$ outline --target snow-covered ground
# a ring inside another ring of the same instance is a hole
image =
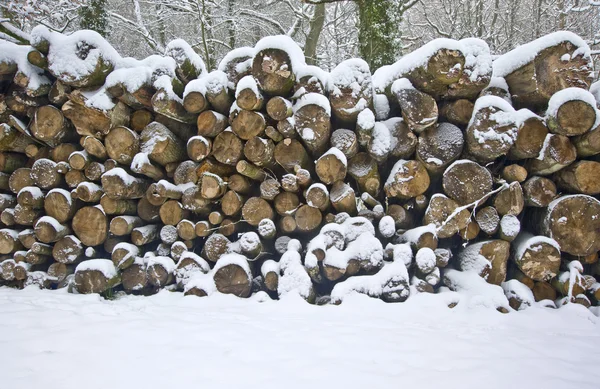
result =
[[[600,320],[581,306],[572,305],[558,310],[538,308],[507,314],[488,309],[446,308],[444,300],[438,296],[418,295],[401,304],[388,304],[363,296],[350,296],[339,306],[311,306],[295,297],[288,297],[285,302],[244,300],[222,295],[200,298],[164,291],[153,297],[125,297],[108,302],[95,295],[71,295],[62,291],[16,290],[0,287],[0,387],[13,389],[126,388],[338,388],[523,388],[600,388]]]

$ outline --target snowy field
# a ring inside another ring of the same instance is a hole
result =
[[[125,297],[112,301],[101,300],[97,295],[71,295],[62,291],[16,290],[0,287],[0,359],[1,387],[6,389],[55,388],[285,388],[325,387],[330,388],[510,388],[515,387],[596,389],[600,387],[600,320],[583,307],[574,305],[558,310],[535,308],[505,315],[485,309],[445,309],[443,300],[433,295],[418,295],[401,304],[388,304],[362,296],[352,296],[340,306],[311,306],[293,297],[284,302],[244,300],[222,295],[200,298],[164,291],[153,297]]]

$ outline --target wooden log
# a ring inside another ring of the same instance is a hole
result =
[[[548,134],[548,129],[543,119],[525,108],[516,113],[520,118],[516,138],[508,153],[509,159],[518,160],[529,158],[536,158],[539,154],[543,147],[545,138]]]
[[[432,196],[423,219],[423,224],[426,225],[433,223],[436,227],[437,234],[439,238],[449,238],[456,234],[461,230],[467,227],[470,216],[469,210],[465,209],[457,210],[458,204],[453,200],[441,194],[436,194]],[[397,220],[393,218],[395,225],[397,225]]]
[[[437,125],[429,127],[420,134],[416,151],[416,157],[425,167],[430,175],[439,175],[453,162],[458,159],[463,150],[464,142],[462,131],[457,127],[449,123],[441,123]]]
[[[50,149],[49,155],[50,159],[51,159],[58,164],[61,165],[61,162],[67,162],[71,154],[75,152],[80,150],[80,146],[76,144],[72,143],[62,143],[57,146],[51,150]]]
[[[18,231],[10,229],[4,228],[0,230],[0,254],[11,254],[19,250],[23,249],[23,246],[18,238]]]
[[[177,230],[175,226],[171,225],[164,225],[161,229],[159,234],[161,242],[167,247],[169,247],[174,243],[177,241],[178,237]],[[169,253],[170,255],[170,251],[169,249]]]
[[[72,90],[72,88],[59,80],[56,80],[53,84],[48,94],[48,98],[50,102],[54,105],[59,107],[68,101],[68,97]]]
[[[0,151],[26,152],[28,146],[35,145],[34,141],[30,137],[23,133],[6,123],[0,123]]]
[[[404,160],[399,160],[394,166],[384,187],[387,197],[395,197],[403,199],[413,198],[424,193],[429,188],[430,180],[428,173],[425,167],[421,162],[413,160],[408,161]]]
[[[275,197],[274,202],[275,209],[277,213],[281,216],[294,215],[296,211],[300,205],[300,199],[296,193],[288,192],[282,192]]]
[[[130,266],[123,270],[122,275],[122,283],[124,290],[130,293],[134,293],[141,292],[148,287],[148,277],[146,267],[146,265],[143,260],[140,258]]]
[[[229,216],[234,216],[240,213],[244,204],[245,199],[236,192],[232,190],[228,190],[223,196],[221,200],[221,209],[224,215]]]
[[[265,135],[269,138],[275,142],[279,142],[283,140],[285,138],[284,137],[277,129],[272,126],[267,126],[265,129]]]
[[[469,245],[458,254],[458,258],[461,270],[466,271],[470,270],[475,271],[481,276],[486,279],[488,283],[499,285],[506,280],[507,263],[510,253],[510,243],[502,240],[490,240]]]
[[[222,197],[225,193],[227,189],[227,184],[222,178],[215,174],[209,173],[204,173],[201,178],[201,183],[200,188],[201,194],[205,199],[212,200]]]
[[[264,100],[262,93],[260,91],[255,79],[251,76],[244,76],[237,84],[235,93],[236,103],[242,110],[259,111],[263,108]]]
[[[75,270],[75,266],[71,266],[61,263],[55,262],[49,266],[48,271],[48,278],[51,279],[53,284],[59,284],[63,283],[68,276],[74,274]]]
[[[359,146],[356,134],[355,132],[347,129],[338,129],[331,134],[331,144],[333,148],[337,148],[339,150],[345,155],[347,159],[354,157],[359,151]]]
[[[560,267],[561,258],[560,249],[557,243],[552,239],[541,236],[535,236],[529,233],[521,233],[515,241],[513,245],[513,257],[515,262],[523,274],[535,281],[548,281],[558,274]]]
[[[429,95],[414,88],[408,79],[399,79],[393,83],[391,90],[402,111],[402,117],[410,129],[416,133],[420,133],[427,128],[435,125],[438,119],[438,108],[435,99]]]
[[[143,226],[134,228],[131,233],[131,241],[134,245],[138,246],[142,246],[157,240],[160,238],[160,225],[154,224],[150,224]]]
[[[330,191],[330,200],[333,207],[338,213],[345,212],[351,215],[356,215],[357,211],[356,204],[356,199],[354,190],[347,184],[342,181],[336,181],[333,185]]]
[[[86,168],[92,160],[89,155],[86,151],[75,151],[69,155],[68,162],[69,162],[69,166],[73,169],[82,171],[86,169]]]
[[[102,187],[107,196],[115,200],[136,199],[144,197],[149,185],[149,182],[143,179],[137,178],[130,175],[123,168],[116,168],[104,173],[101,179],[102,183]]]
[[[203,160],[210,155],[212,148],[212,141],[209,139],[202,136],[194,136],[188,140],[187,145],[187,152],[188,156],[192,161],[199,162]]]
[[[209,108],[209,103],[204,94],[201,90],[190,89],[186,87],[183,99],[183,106],[185,110],[189,113],[193,114],[197,114],[201,113]]]
[[[344,180],[347,172],[347,160],[345,155],[337,148],[331,148],[316,161],[315,168],[316,172],[322,182],[329,185],[337,181]]]
[[[191,212],[198,214],[205,214],[209,212],[211,204],[211,201],[202,197],[201,192],[199,187],[195,186],[186,190],[182,196],[181,201],[185,208]]]
[[[119,274],[112,261],[105,259],[92,259],[83,262],[78,265],[75,271],[75,276],[74,281],[76,290],[80,293],[84,294],[97,293],[103,293],[121,283],[121,279]]]
[[[120,215],[113,218],[110,222],[109,230],[113,235],[120,236],[124,236],[130,234],[134,228],[144,225],[144,221],[139,217],[135,216]]]
[[[226,129],[228,125],[228,118],[225,116],[215,111],[209,111],[211,110],[202,112],[198,117],[197,122],[197,135],[203,136],[207,138],[213,138],[215,137]]]
[[[261,197],[266,200],[273,201],[277,195],[281,192],[281,186],[278,180],[270,178],[268,178],[260,184],[260,189]]]
[[[309,232],[317,230],[321,224],[322,220],[322,215],[321,211],[317,208],[306,205],[301,205],[295,213],[294,215],[296,222],[297,229],[302,232]]]
[[[30,125],[30,131],[33,137],[47,144],[52,147],[56,147],[61,143],[66,142],[71,139],[75,133],[69,121],[65,117],[60,109],[51,105],[47,105],[38,108],[35,112]]]
[[[266,110],[268,114],[273,120],[280,121],[292,116],[293,114],[292,103],[288,100],[280,96],[275,96],[268,100],[266,107]],[[243,108],[242,106],[239,107]]]
[[[71,121],[75,128],[77,133],[82,136],[92,136],[101,139],[113,128],[119,126],[128,125],[130,110],[125,104],[118,102],[112,110],[104,111],[87,106],[85,102],[87,99],[78,91],[74,91],[70,96],[70,101],[66,102],[61,108],[62,114]]]
[[[333,116],[337,121],[345,125],[354,126],[357,121],[357,117],[362,110],[373,105],[373,93],[371,77],[371,72],[367,63],[360,59],[350,59],[342,62],[335,68],[331,72],[331,78],[329,88],[329,98],[331,105]]]
[[[266,118],[259,112],[251,111],[242,109],[242,110],[234,112],[230,117],[231,127],[232,131],[242,140],[248,140],[254,137],[263,135],[266,127]]]
[[[246,257],[238,254],[232,253],[224,256],[218,261],[213,271],[213,279],[217,290],[222,293],[235,295],[239,297],[249,297],[251,293],[252,279],[250,268]]]
[[[600,223],[600,202],[595,198],[585,195],[572,195],[561,197],[551,202],[545,211],[543,219],[539,225],[540,231],[546,236],[552,237],[560,246],[561,251],[574,255],[583,256],[589,255],[600,250],[600,228],[598,224]]]
[[[501,174],[503,179],[509,183],[516,182],[523,183],[527,178],[528,173],[526,169],[519,165],[514,164],[512,165],[508,165],[504,167]]]
[[[178,201],[174,200],[170,200],[161,205],[159,213],[161,221],[165,224],[173,226],[177,225],[180,221],[189,217],[189,211],[184,208],[183,204]]]
[[[170,163],[184,160],[186,156],[185,148],[181,140],[165,126],[157,122],[152,122],[141,132],[139,141],[140,143],[140,151],[147,154],[150,159],[160,165],[164,166]]]
[[[135,132],[139,133],[149,124],[154,120],[154,115],[149,111],[145,109],[138,109],[131,114],[130,123],[130,128]]]
[[[112,199],[106,195],[103,195],[100,200],[100,204],[104,210],[107,215],[135,215],[137,211],[137,202],[134,200],[116,200]]]
[[[277,122],[277,131],[285,138],[295,139],[298,138],[298,134],[296,131],[295,118],[291,117]]]
[[[98,203],[104,193],[101,187],[95,183],[87,182],[81,182],[72,192],[72,197],[84,202],[91,203]]]
[[[523,185],[524,196],[526,205],[532,207],[547,207],[557,196],[557,188],[553,181],[545,177],[533,176],[526,181]]]
[[[67,264],[75,264],[79,262],[83,259],[84,255],[84,248],[81,241],[73,235],[67,235],[59,240],[55,243],[52,249],[52,256],[57,262]]]
[[[440,118],[448,122],[457,126],[466,127],[471,119],[474,108],[474,104],[470,100],[466,99],[457,99],[459,100],[447,101],[442,103],[439,109],[439,114]]]
[[[475,220],[479,227],[480,231],[482,231],[486,234],[490,236],[496,234],[500,226],[500,217],[495,207],[489,206],[482,208],[478,210],[475,216]]]
[[[211,227],[209,222],[207,221],[200,221],[195,224],[195,230],[196,236],[201,237],[205,237],[211,234]]]
[[[552,133],[567,136],[573,136],[585,134],[591,130],[596,122],[597,103],[590,93],[579,88],[569,88],[559,91],[552,96],[548,104],[549,109],[546,113],[546,120],[548,128]]]
[[[504,240],[508,242],[512,242],[516,238],[519,233],[521,229],[521,224],[518,218],[514,215],[507,214],[502,217],[500,221],[499,237]]]
[[[101,141],[97,139],[92,136],[86,136],[82,138],[82,146],[88,154],[94,156],[100,160],[104,160],[108,158],[108,154],[104,145]]]
[[[104,142],[108,156],[123,165],[128,165],[132,162],[133,158],[140,150],[140,138],[137,133],[126,127],[116,127],[110,131],[105,138]]]
[[[277,144],[274,151],[274,157],[277,163],[286,170],[290,172],[294,170],[295,166],[299,166],[305,169],[311,170],[312,163],[304,146],[298,140],[287,138]]]
[[[35,161],[31,169],[31,177],[36,185],[37,186],[43,189],[50,189],[58,187],[62,182],[63,176],[57,172],[57,165],[54,161],[44,158]]]
[[[16,194],[23,188],[29,186],[34,186],[35,184],[31,175],[31,169],[22,167],[17,169],[10,175],[8,184],[11,191]]]
[[[148,154],[144,153],[137,153],[133,158],[131,164],[131,170],[135,173],[144,175],[152,179],[157,181],[165,178],[166,174],[165,170],[160,166],[158,166],[150,161]]]
[[[176,225],[178,237],[184,240],[190,240],[190,241],[196,238],[195,225],[196,224],[191,221],[186,219],[183,219]]]
[[[231,131],[224,131],[217,135],[213,142],[212,154],[217,161],[224,164],[235,166],[240,159],[242,159],[243,151],[243,144],[239,137]]]
[[[27,157],[25,155],[17,153],[12,153],[2,152],[0,155],[0,172],[7,173],[11,173],[25,165],[27,161]]]
[[[176,77],[171,80],[174,85],[163,83],[164,87],[157,89],[156,93],[151,98],[152,108],[155,113],[159,114],[181,123],[192,124],[196,119],[196,115],[186,111],[183,105],[183,102],[179,96],[174,92],[173,87],[183,87]]]
[[[28,186],[20,190],[17,195],[17,203],[23,206],[32,208],[37,209],[43,208],[44,202],[44,193],[38,187],[32,186]]]
[[[319,156],[327,150],[328,145],[331,132],[331,119],[329,101],[323,95],[315,94],[308,94],[301,97],[295,105],[293,118],[297,131],[310,153],[315,157]]]
[[[366,192],[373,196],[378,196],[381,185],[381,180],[378,168],[377,163],[368,153],[361,152],[349,160],[348,173],[356,180],[361,192]]]
[[[521,185],[517,182],[513,182],[508,187],[501,190],[497,193],[493,201],[494,206],[500,216],[509,215],[519,215],[523,209],[525,204],[523,192]]]
[[[231,241],[223,235],[218,233],[214,233],[207,238],[207,239],[202,250],[202,257],[213,263],[218,261],[227,251]]]
[[[100,206],[89,206],[79,209],[73,218],[72,227],[74,233],[85,246],[96,246],[102,244],[108,236],[108,231],[109,225],[106,214]]]
[[[544,142],[544,146],[537,158],[528,160],[525,166],[528,171],[531,175],[548,175],[556,172],[575,161],[577,156],[576,149],[566,136],[554,134],[548,134]]]
[[[261,48],[254,57],[252,64],[252,75],[256,80],[261,89],[268,95],[287,96],[293,88],[295,79],[294,70],[292,67],[292,60],[286,51],[275,48]]]
[[[245,221],[252,226],[256,227],[262,219],[273,219],[274,215],[274,212],[270,204],[265,200],[259,197],[252,197],[247,200],[242,209],[242,216]]]
[[[250,163],[245,160],[240,160],[236,165],[237,172],[253,180],[257,181],[261,181],[266,179],[267,175],[265,171],[258,167]]]
[[[44,214],[42,210],[35,209],[28,207],[24,207],[19,204],[17,204],[14,209],[14,223],[25,226],[33,226],[37,220]]]
[[[537,107],[544,106],[556,92],[569,87],[579,87],[588,89],[590,84],[590,59],[577,53],[578,46],[569,41],[562,41],[538,51],[532,47],[532,52],[536,54],[531,61],[526,64],[515,69],[509,66],[503,67],[498,76],[504,77],[512,95],[513,102],[518,106],[530,106]],[[515,54],[509,52],[500,58],[499,66],[505,63],[511,64]],[[540,39],[529,44],[535,47],[543,38],[538,38]]]
[[[15,208],[5,208],[0,214],[0,220],[4,226],[12,226],[16,224],[15,219]]]
[[[227,181],[228,188],[240,194],[248,194],[251,190],[253,185],[250,180],[246,177],[242,175],[238,174],[231,174]]]
[[[573,193],[578,193],[592,195],[600,194],[600,180],[597,179],[600,175],[600,163],[593,161],[578,161],[557,172],[554,176],[554,181],[560,189]]]
[[[330,204],[329,193],[328,189],[322,184],[318,183],[310,186],[306,191],[305,195],[306,201],[309,206],[317,208],[323,212],[328,209]]]
[[[67,225],[61,224],[55,219],[49,216],[44,216],[36,221],[34,228],[35,233],[36,237],[40,242],[47,243],[53,243],[57,241],[70,234],[71,232],[70,228]]]
[[[465,205],[470,204],[484,197],[492,191],[492,178],[490,172],[485,168],[475,162],[467,160],[460,160],[455,162],[447,168],[443,175],[443,188],[446,195],[454,200],[460,205]]]
[[[244,150],[244,155],[248,161],[252,162],[255,166],[273,168],[275,163],[274,156],[275,145],[272,140],[262,138],[257,136],[250,139],[245,143]]]

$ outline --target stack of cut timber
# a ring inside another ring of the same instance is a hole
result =
[[[312,303],[340,303],[350,293],[361,293],[390,302],[402,302],[417,293],[489,294],[498,311],[521,309],[542,300],[545,307],[574,302],[590,306],[600,301],[600,200],[600,114],[598,110],[599,84],[591,85],[592,67],[589,46],[573,33],[559,32],[536,40],[492,60],[487,44],[479,39],[436,40],[373,73],[362,59],[345,60],[330,72],[306,64],[301,48],[288,37],[266,37],[253,48],[233,49],[212,72],[184,40],[170,42],[164,56],[153,56],[141,61],[121,57],[100,35],[86,30],[65,35],[37,26],[31,33],[30,47],[0,41],[0,284],[18,287],[68,288],[79,293],[109,293],[116,290],[137,294],[152,294],[164,288],[198,296],[227,292],[244,298],[258,292],[276,298],[293,292]]]

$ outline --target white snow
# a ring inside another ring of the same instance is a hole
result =
[[[273,260],[267,260],[262,264],[261,269],[261,275],[265,278],[268,273],[273,272],[279,275],[280,270],[279,263]]]
[[[436,257],[434,251],[430,248],[425,247],[420,249],[419,249],[415,257],[415,262],[417,266],[422,272],[426,273],[430,273],[435,268],[436,264]]]
[[[501,284],[505,294],[508,299],[515,298],[521,302],[520,310],[534,306],[536,304],[534,296],[532,290],[524,284],[517,280],[516,279],[512,279]]]
[[[298,296],[304,299],[308,298],[311,294],[312,290],[312,283],[310,277],[302,264],[301,257],[299,251],[301,245],[298,240],[293,239],[288,242],[288,249],[281,257],[279,263],[281,274],[278,284],[278,293],[280,297],[293,295]]]
[[[359,127],[363,129],[372,129],[375,125],[375,116],[373,112],[368,108],[366,108],[358,114],[357,119],[357,127]]]
[[[95,270],[100,271],[108,280],[118,275],[117,269],[111,260],[107,259],[90,259],[82,262],[76,267],[75,272],[88,270],[91,271]]]
[[[233,61],[240,58],[248,58],[252,59],[257,51],[251,47],[239,47],[228,52],[219,63],[218,68],[219,71],[225,72],[228,64]]]
[[[147,263],[147,267],[149,268],[155,265],[159,265],[164,268],[165,271],[170,274],[174,272],[176,267],[176,265],[172,258],[164,256],[154,256],[150,258],[149,258]]]
[[[264,219],[259,222],[258,229],[258,231],[259,235],[263,237],[268,236],[277,230],[274,222],[270,219]]]
[[[218,294],[203,298],[164,291],[152,296],[119,296],[114,300],[103,300],[97,295],[70,295],[61,290],[52,291],[29,288],[22,290],[0,288],[0,342],[2,349],[0,360],[4,387],[12,388],[76,389],[84,382],[86,389],[125,388],[133,381],[138,388],[189,387],[192,382],[207,388],[231,388],[248,386],[251,381],[265,388],[303,389],[319,386],[350,389],[359,388],[417,387],[421,389],[448,388],[478,388],[484,383],[487,389],[502,389],[527,385],[553,389],[563,388],[596,389],[600,380],[597,358],[600,341],[600,321],[578,304],[570,304],[557,310],[537,307],[504,315],[492,309],[465,307],[462,299],[454,309],[447,308],[448,296],[458,295],[450,291],[438,295],[418,294],[399,304],[389,304],[357,294],[348,295],[341,306],[312,306],[297,298],[260,302]],[[206,356],[191,369],[189,363],[200,356]],[[265,355],[277,356],[265,362]]]
[[[178,65],[182,65],[184,61],[189,59],[192,65],[200,76],[206,72],[206,68],[203,60],[184,39],[175,39],[167,44],[165,51],[165,55],[174,58]]]
[[[321,84],[325,90],[321,91],[324,93],[329,89],[331,81],[331,77],[329,73],[319,67],[311,65],[307,65],[293,69],[295,74],[296,79],[299,80],[305,77],[310,77],[308,81],[309,83],[313,81],[313,78]]]
[[[388,98],[385,94],[375,94],[373,98],[373,103],[375,114],[375,118],[380,121],[388,119],[390,114],[390,106]]]
[[[489,241],[484,241],[476,243],[470,244],[460,251],[458,258],[460,262],[460,266],[461,270],[465,271],[472,271],[479,275],[483,274],[486,269],[491,269],[491,262],[487,258],[480,254],[480,250],[484,244],[489,243]],[[487,280],[487,274],[483,277]]]
[[[600,113],[597,108],[597,102],[593,94],[584,89],[573,87],[569,88],[563,89],[555,93],[550,99],[548,103],[548,107],[546,112],[546,116],[551,117],[556,117],[561,106],[570,101],[578,100],[586,103],[596,110],[596,119],[594,125],[590,128],[593,129],[600,125]]]
[[[44,195],[40,188],[39,188],[35,186],[28,186],[24,187],[18,192],[17,197],[23,193],[24,193],[28,192],[33,199],[39,199],[44,198]]]
[[[518,218],[514,215],[507,214],[502,217],[500,221],[500,229],[505,235],[513,237],[519,234],[521,228],[521,224]]]
[[[44,74],[43,70],[29,63],[27,59],[27,55],[32,48],[30,46],[18,45],[14,43],[2,40],[0,40],[0,62],[8,64],[10,63],[16,65],[19,71],[26,75],[29,80],[27,86],[29,89],[36,90],[43,85],[51,85],[52,83]]]
[[[383,122],[375,122],[373,128],[371,141],[368,145],[368,149],[370,154],[374,155],[383,160],[388,156],[392,149],[392,135],[387,125]]]
[[[563,42],[570,42],[577,48],[573,53],[572,57],[582,56],[584,58],[588,58],[591,54],[590,49],[586,42],[576,34],[566,31],[558,31],[536,39],[526,44],[521,45],[496,59],[493,63],[493,75],[496,77],[505,77],[514,71],[525,65],[533,60],[537,54],[545,49],[559,44]]]
[[[111,177],[115,176],[120,178],[126,186],[134,183],[137,179],[128,173],[122,168],[118,167],[110,170],[106,172],[101,176],[104,177]]]
[[[378,228],[381,235],[387,238],[388,238],[392,237],[395,233],[396,232],[395,223],[394,219],[391,216],[387,215],[383,217],[382,217],[379,222]]]
[[[331,84],[329,90],[330,93],[336,96],[341,96],[344,90],[350,90],[352,98],[365,97],[370,99],[373,93],[371,72],[368,64],[363,60],[358,58],[354,58],[343,61],[331,71]]]
[[[395,81],[394,81],[391,87],[391,93],[396,94],[403,90],[410,89],[415,89],[411,82],[406,78],[401,78]]]

